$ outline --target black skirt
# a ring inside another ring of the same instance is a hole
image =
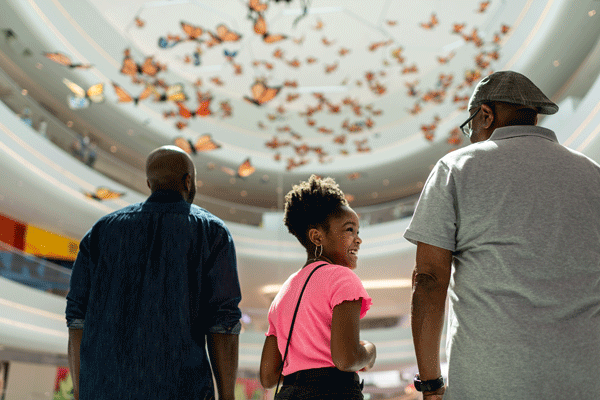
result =
[[[354,372],[346,372],[338,370],[337,368],[332,367],[330,368],[323,368],[302,370],[284,377],[283,384],[275,398],[277,400],[363,400],[362,388],[363,386],[359,379],[358,374]]]

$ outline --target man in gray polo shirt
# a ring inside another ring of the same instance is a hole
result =
[[[499,71],[485,78],[478,84],[469,102],[470,118],[461,127],[473,144],[448,154],[438,161],[427,180],[405,238],[417,245],[416,266],[413,275],[412,328],[419,373],[415,380],[427,400],[514,399],[600,399],[600,165],[581,154],[561,146],[552,130],[536,126],[538,113],[553,114],[559,109],[526,76],[510,71]],[[447,330],[448,386],[441,379],[439,352],[447,292],[449,299],[449,316]]]

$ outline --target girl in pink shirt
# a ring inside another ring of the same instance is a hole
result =
[[[268,314],[269,326],[262,354],[260,372],[261,384],[266,388],[274,387],[278,382],[280,371],[285,375],[277,399],[342,399],[346,400],[363,399],[361,388],[356,371],[370,369],[375,362],[376,352],[374,344],[359,339],[359,321],[366,313],[372,302],[360,280],[352,270],[357,267],[357,253],[362,242],[358,235],[359,223],[357,214],[350,208],[343,193],[332,178],[321,179],[312,174],[309,180],[295,186],[286,196],[284,223],[306,249],[307,260],[303,268],[290,276],[286,281],[272,303]],[[301,300],[293,330],[285,364],[282,364],[294,311],[302,288],[311,272],[317,268],[307,285]]]

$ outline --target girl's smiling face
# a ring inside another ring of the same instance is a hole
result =
[[[357,266],[357,254],[362,241],[359,236],[359,220],[357,214],[348,206],[342,206],[339,213],[331,216],[328,221],[329,227],[328,232],[323,229],[318,229],[320,241],[317,245],[323,245],[323,251],[320,258],[324,258],[334,264],[345,266],[354,270]]]

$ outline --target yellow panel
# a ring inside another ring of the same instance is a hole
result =
[[[28,225],[26,230],[24,251],[27,253],[42,257],[53,258],[73,261],[76,257],[79,243],[76,240],[49,232],[34,226]]]

